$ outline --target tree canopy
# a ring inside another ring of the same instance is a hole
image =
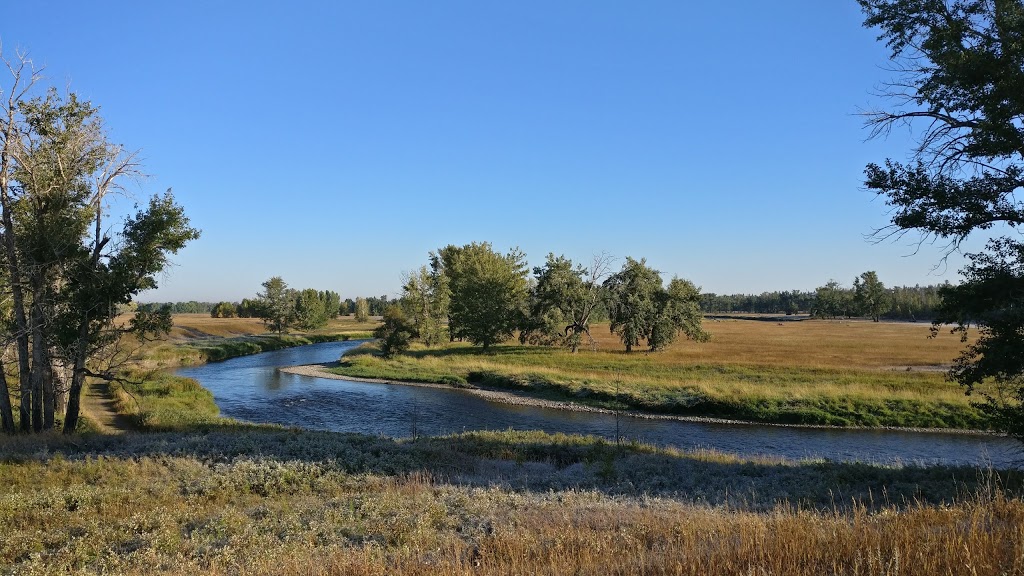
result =
[[[689,338],[701,342],[709,339],[709,335],[703,330],[700,292],[691,282],[677,278],[672,279],[667,290],[663,285],[660,273],[647,265],[645,259],[637,260],[627,257],[622,269],[608,278],[604,283],[607,292],[610,330],[619,336],[628,353],[644,340],[651,351],[661,350],[674,341],[680,332]]]
[[[453,337],[465,339],[484,348],[510,339],[521,324],[528,292],[527,271],[524,256],[518,249],[513,249],[504,255],[495,252],[488,242],[478,243],[474,242],[460,247],[448,246],[440,250],[432,259],[436,271],[445,275],[451,296],[449,312],[449,329]]]
[[[37,97],[29,97],[38,78],[28,60],[5,61],[11,74],[10,82],[0,90],[6,97],[0,104],[0,245],[3,274],[0,283],[10,302],[2,328],[3,346],[15,345],[20,403],[18,414],[20,429],[37,431],[55,427],[57,414],[64,408],[63,432],[72,433],[78,424],[81,392],[86,378],[119,379],[116,369],[130,357],[123,334],[131,333],[142,338],[170,330],[170,309],[138,309],[128,324],[113,321],[139,292],[157,287],[157,277],[167,267],[170,256],[199,236],[169,192],[152,197],[144,207],[125,218],[119,231],[114,233],[105,219],[124,181],[138,175],[136,155],[109,140],[96,107],[72,94],[61,96],[54,88]],[[5,367],[0,362],[0,421],[5,432],[15,431]]]
[[[969,254],[961,285],[941,288],[943,300],[932,330],[951,322],[965,339],[970,325],[978,326],[978,339],[962,353],[949,375],[969,390],[989,382],[995,389],[985,388],[983,407],[1007,431],[1024,439],[1024,367],[1021,360],[1024,325],[1024,247],[1014,229],[1024,223],[1024,204],[1016,196],[1024,185],[1024,4],[1020,0],[861,0],[866,26],[877,27],[890,50],[899,76],[889,84],[886,95],[893,108],[869,113],[868,122],[876,135],[896,126],[917,126],[918,143],[911,162],[885,161],[884,166],[869,164],[865,171],[867,187],[883,197],[892,210],[891,226],[879,234],[897,236],[913,230],[919,232],[923,240],[942,240],[953,250],[973,232],[984,231],[991,237],[983,252]]]

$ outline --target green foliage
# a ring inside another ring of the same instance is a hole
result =
[[[152,197],[146,205],[124,218],[120,232],[113,233],[104,218],[122,179],[138,174],[135,157],[107,139],[96,107],[72,94],[64,99],[52,88],[43,97],[21,101],[29,87],[10,88],[0,123],[0,205],[4,232],[2,242],[5,272],[4,292],[11,298],[11,321],[2,337],[16,346],[21,405],[19,421],[24,430],[41,431],[55,426],[56,398],[61,388],[68,392],[64,427],[67,434],[77,428],[81,391],[87,375],[110,380],[115,368],[127,360],[116,344],[128,331],[143,339],[166,327],[162,312],[141,311],[135,322],[116,324],[114,319],[140,292],[157,287],[156,277],[166,269],[169,257],[199,236],[170,192]],[[0,415],[5,431],[12,432],[7,383],[0,380]],[[9,67],[17,80],[27,61]]]
[[[620,272],[609,277],[604,284],[609,296],[610,330],[619,336],[628,352],[649,336],[655,317],[657,304],[655,295],[663,288],[659,272],[647,266],[645,258],[638,261],[628,257]]]
[[[675,339],[676,335],[681,332],[691,339],[702,342],[710,338],[701,326],[700,291],[689,281],[673,278],[667,290],[663,287],[659,272],[647,266],[644,259],[638,261],[628,257],[621,271],[611,276],[604,284],[608,294],[608,309],[610,313],[610,330],[618,335],[629,352],[642,341],[646,341],[651,351],[661,350]]]
[[[235,305],[229,302],[219,302],[210,312],[212,318],[234,318],[237,314],[237,309]]]
[[[262,283],[264,291],[258,294],[259,306],[258,315],[270,330],[282,335],[295,320],[295,297],[282,278],[277,275]]]
[[[368,321],[370,314],[369,304],[365,298],[360,297],[355,300],[354,307],[354,317],[356,321],[362,323]]]
[[[859,315],[870,318],[877,323],[882,315],[891,308],[891,301],[883,283],[878,278],[875,271],[866,271],[853,280],[853,303]]]
[[[830,280],[826,285],[816,289],[814,303],[811,311],[812,315],[818,318],[835,318],[848,315],[852,302],[852,295],[842,288],[838,281],[834,280]]]
[[[949,375],[970,390],[989,379],[1000,391],[987,397],[986,406],[1005,430],[1024,440],[1024,366],[1020,361],[1024,317],[1020,312],[1024,298],[1024,278],[1020,265],[1024,244],[1008,229],[1024,225],[1024,205],[1016,195],[1024,185],[1024,35],[1024,3],[1020,0],[976,0],[921,2],[914,0],[860,0],[867,26],[879,28],[902,75],[889,95],[896,104],[895,110],[875,112],[869,119],[878,134],[894,125],[919,123],[923,127],[913,162],[905,164],[887,159],[884,167],[871,163],[865,170],[867,187],[885,198],[892,210],[891,233],[917,230],[926,238],[946,239],[953,248],[974,231],[1005,230],[1006,234],[989,242],[984,253],[971,255],[961,286],[943,288],[943,303],[934,327],[938,330],[942,322],[953,321],[964,336],[972,322],[980,326],[979,340],[961,355]]]
[[[398,305],[390,305],[384,312],[382,325],[374,330],[374,337],[380,340],[380,350],[385,358],[391,358],[408,350],[412,340],[416,335],[416,329],[414,323],[407,318],[402,307]]]
[[[600,278],[605,272],[608,259],[604,256],[597,257],[589,270],[580,265],[574,266],[571,260],[549,253],[545,267],[534,267],[535,283],[530,297],[529,315],[520,334],[521,342],[526,343],[566,345],[575,353],[581,344],[585,334],[592,346],[593,340],[590,334],[590,322],[595,310],[601,302],[603,294]]]
[[[329,312],[330,301],[315,289],[305,289],[295,293],[294,316],[294,325],[303,330],[316,330],[326,325],[331,316]]]
[[[711,337],[702,327],[703,316],[699,308],[700,290],[688,280],[673,278],[666,290],[661,290],[655,295],[656,303],[656,310],[648,339],[649,348],[653,351],[661,350],[673,342],[680,332],[696,342],[707,342]]]
[[[441,250],[435,260],[442,265],[433,268],[446,276],[451,296],[449,319],[449,327],[452,337],[465,339],[484,348],[510,339],[521,323],[528,293],[526,276],[527,270],[523,253],[514,248],[504,256],[492,250],[490,243],[473,243],[460,247],[449,246]]]
[[[449,313],[450,299],[447,276],[433,272],[425,266],[405,277],[401,305],[420,340],[429,347],[440,344],[447,338],[446,321]]]

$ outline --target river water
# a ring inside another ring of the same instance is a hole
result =
[[[277,371],[278,367],[330,362],[361,342],[330,342],[269,352],[177,370],[176,374],[194,378],[211,391],[223,415],[247,421],[394,437],[444,434],[474,430],[532,430],[593,435],[613,440],[617,434],[627,439],[687,449],[702,448],[749,456],[759,455],[882,463],[953,464],[1019,468],[1024,462],[1019,443],[999,436],[871,430],[817,429],[790,427],[686,422],[571,411],[490,402],[461,390],[344,381],[288,374]]]

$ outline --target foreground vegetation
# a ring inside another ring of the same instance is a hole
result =
[[[618,445],[596,438],[527,432],[477,432],[437,438],[395,439],[244,424],[219,417],[210,393],[193,381],[162,372],[129,389],[114,387],[117,408],[138,430],[118,433],[0,437],[0,574],[102,573],[109,574],[637,574],[926,574],[947,573],[1010,574],[1024,572],[1024,507],[1021,472],[949,467],[887,466],[835,462],[745,458],[707,451],[681,451],[636,444]],[[252,336],[234,319],[176,317],[175,340],[147,350],[161,355],[169,347],[192,349]],[[752,354],[760,338],[740,336],[775,324],[721,322],[718,343],[771,367],[771,348]],[[867,366],[882,360],[861,335],[835,341],[831,359],[807,359],[811,368],[857,354]],[[656,357],[683,357],[691,351],[681,344]],[[787,345],[802,346],[799,339],[821,336],[793,331]],[[346,320],[332,329],[350,332],[366,328]],[[623,361],[644,356],[608,354]],[[701,347],[702,353],[725,354],[722,350]]]
[[[4,439],[0,469],[0,565],[10,574],[49,574],[59,572],[193,574],[382,574],[387,573],[454,574],[679,573],[856,574],[1017,573],[1023,570],[1024,504],[1014,496],[1021,480],[1015,475],[946,468],[891,468],[854,464],[744,460],[713,453],[684,453],[641,446],[615,446],[596,439],[528,433],[475,433],[443,438],[402,440],[225,424],[189,432]]]
[[[707,325],[712,337],[709,343],[677,342],[661,354],[627,354],[619,351],[607,327],[596,326],[597,350],[573,354],[565,350],[531,346],[495,346],[489,353],[458,343],[431,348],[419,347],[395,359],[382,359],[370,345],[346,354],[343,363],[331,371],[347,376],[500,388],[602,407],[780,423],[981,429],[989,424],[959,387],[945,381],[939,367],[955,355],[961,343],[951,336],[928,341],[929,327],[915,324],[809,321],[789,323],[746,321],[722,321]]]

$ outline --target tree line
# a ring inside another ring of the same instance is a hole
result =
[[[703,294],[701,300],[701,310],[706,313],[810,314],[820,318],[842,318],[865,317],[876,319],[930,321],[935,318],[942,303],[942,289],[949,286],[949,282],[938,285],[885,287],[874,271],[868,271],[856,277],[851,285],[844,286],[834,279],[812,291],[785,291],[765,292],[758,295],[746,294],[723,295],[712,293]]]
[[[385,310],[383,321],[376,334],[386,357],[404,352],[415,338],[430,347],[446,340],[463,340],[485,348],[512,339],[517,333],[520,343],[568,347],[574,353],[584,346],[595,346],[590,324],[600,316],[607,316],[611,331],[619,337],[628,352],[642,345],[655,352],[664,348],[681,334],[698,341],[706,341],[709,335],[701,328],[700,290],[686,279],[673,278],[666,287],[659,272],[640,259],[627,258],[619,271],[611,272],[611,259],[606,255],[596,256],[587,266],[550,253],[542,266],[529,268],[523,253],[515,248],[502,255],[486,242],[475,242],[461,246],[449,245],[429,254],[429,263],[404,277],[401,298]]]

